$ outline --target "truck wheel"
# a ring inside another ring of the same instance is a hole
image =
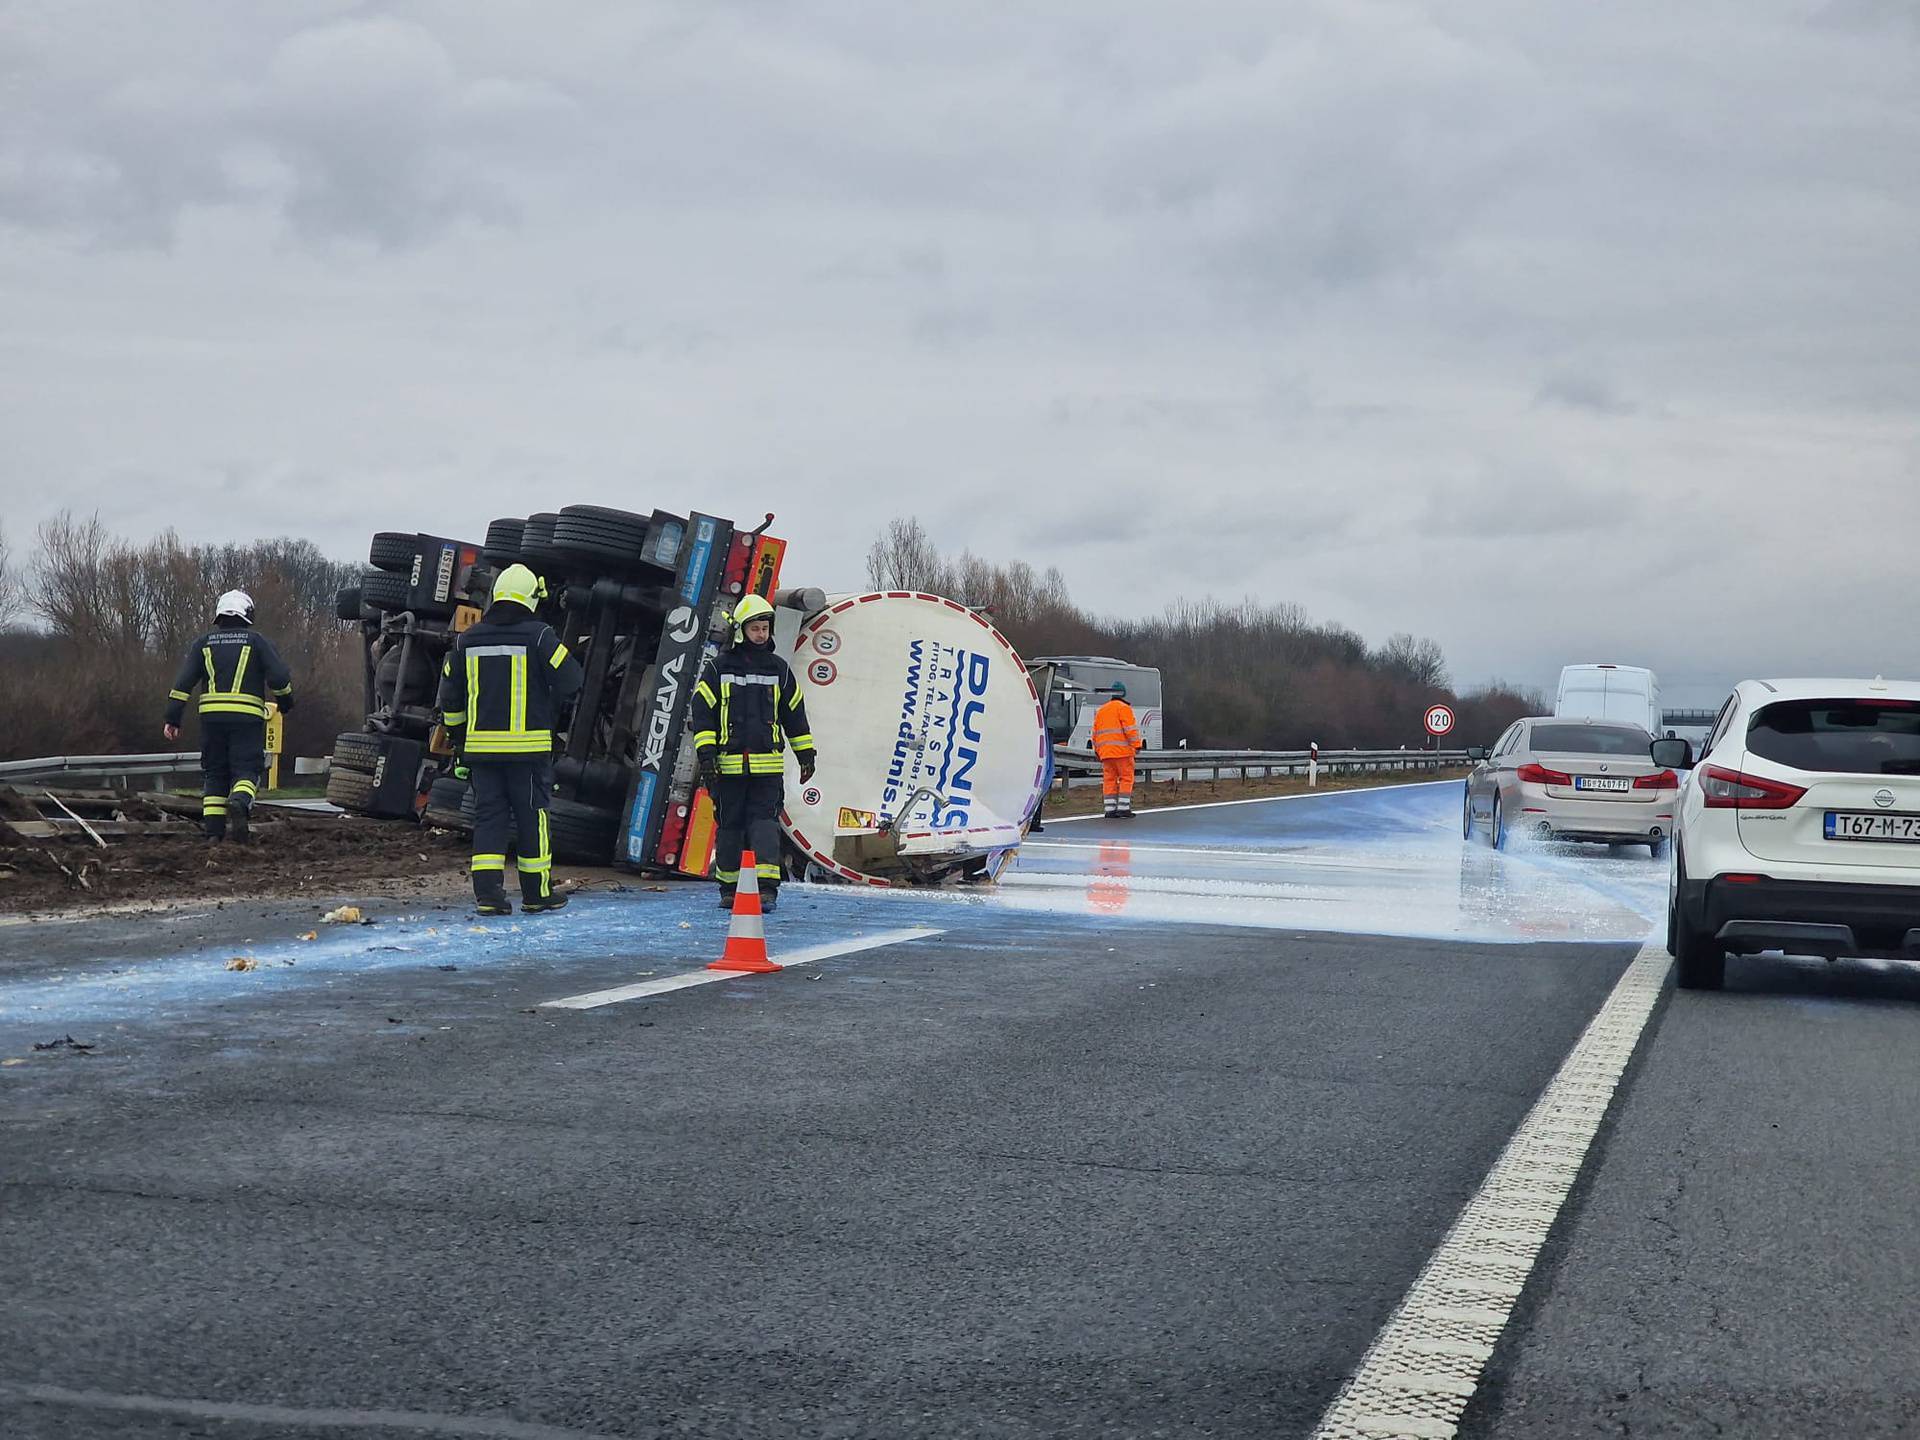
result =
[[[1726,952],[1722,944],[1696,927],[1681,901],[1682,885],[1676,884],[1669,904],[1668,947],[1676,962],[1676,981],[1679,988],[1693,990],[1720,990],[1724,987]],[[1678,877],[1684,881],[1684,870]]]
[[[557,549],[593,562],[610,562],[625,565],[636,563],[647,532],[646,518],[626,512],[591,506],[568,506],[561,511],[554,528],[554,544]]]
[[[359,622],[363,616],[362,590],[360,586],[354,585],[339,589],[336,593],[336,619],[348,622]]]
[[[384,737],[376,734],[356,731],[340,733],[336,739],[332,754],[332,772],[345,769],[359,772],[370,776],[375,769],[379,758],[384,751]]]
[[[560,797],[554,797],[549,812],[549,833],[555,859],[564,863],[602,866],[611,865],[621,817],[614,811],[589,807]]]
[[[371,807],[375,784],[371,774],[336,766],[330,770],[325,799],[345,810],[363,812]]]
[[[407,609],[411,593],[411,587],[408,577],[376,569],[367,571],[363,576],[360,588],[363,603],[378,612],[399,612]]]
[[[373,535],[369,552],[369,564],[380,571],[410,574],[418,549],[418,536],[389,531]]]
[[[467,782],[450,775],[444,775],[433,780],[421,818],[426,825],[469,833],[472,828],[472,811],[467,802],[470,787]]]
[[[482,558],[498,568],[519,562],[524,539],[526,520],[516,517],[504,517],[495,520],[489,525],[482,548]]]

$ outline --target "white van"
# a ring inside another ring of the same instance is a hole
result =
[[[1663,734],[1663,714],[1657,677],[1651,670],[1641,667],[1603,663],[1568,665],[1561,672],[1554,710],[1555,717],[1632,722],[1657,738]]]

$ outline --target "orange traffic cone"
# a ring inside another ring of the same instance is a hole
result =
[[[753,851],[747,848],[740,858],[740,873],[727,941],[722,957],[707,967],[716,970],[749,973],[767,973],[782,970],[781,966],[771,961],[767,951],[757,877],[757,865]]]

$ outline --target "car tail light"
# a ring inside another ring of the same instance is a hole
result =
[[[1710,765],[1701,770],[1701,788],[1706,808],[1727,808],[1739,810],[1785,809],[1797,804],[1807,791],[1803,788]]]
[[[1722,883],[1743,885],[1758,884],[1765,878],[1757,874],[1741,873],[1729,873],[1718,877]]]
[[[1518,779],[1523,783],[1568,786],[1573,783],[1570,775],[1533,763],[1518,766],[1516,773]]]
[[[1634,782],[1634,789],[1644,789],[1677,788],[1679,784],[1678,776],[1671,770],[1664,770],[1658,773],[1637,778]]]

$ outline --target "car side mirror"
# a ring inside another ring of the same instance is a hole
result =
[[[1468,760],[1477,763],[1484,761],[1489,757],[1490,752],[1487,746],[1467,746],[1465,752]]]
[[[1677,739],[1655,739],[1648,749],[1654,763],[1664,769],[1691,769],[1694,765],[1694,754],[1690,741]]]

